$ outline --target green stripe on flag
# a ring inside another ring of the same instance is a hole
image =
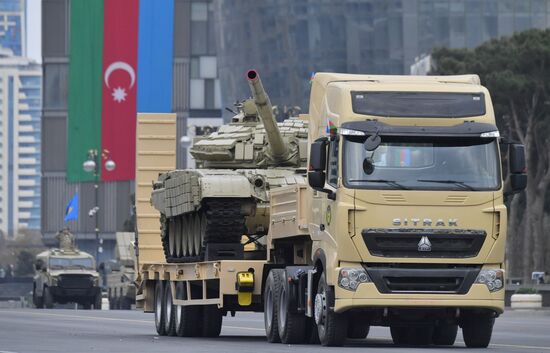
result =
[[[91,149],[101,150],[102,76],[103,24],[103,0],[71,0],[70,35],[70,56],[69,79],[67,159],[67,180],[72,182],[81,181],[90,181],[94,179],[93,174],[83,170],[82,164],[87,158],[87,152]]]

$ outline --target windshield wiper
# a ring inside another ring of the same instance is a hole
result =
[[[421,182],[428,182],[439,183],[454,184],[463,187],[463,188],[471,191],[475,191],[476,189],[470,185],[465,183],[461,181],[453,180],[439,180],[423,179],[419,179],[416,181]]]
[[[374,182],[385,183],[396,188],[397,189],[409,190],[411,189],[395,181],[382,179],[351,179],[348,181],[353,182]]]

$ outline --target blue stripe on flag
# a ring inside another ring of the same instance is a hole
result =
[[[140,0],[139,15],[138,63],[137,112],[172,112],[172,86],[173,38],[174,0]]]

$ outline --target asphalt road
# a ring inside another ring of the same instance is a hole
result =
[[[219,353],[238,352],[314,352],[318,353],[366,351],[371,352],[405,352],[425,350],[431,352],[466,350],[460,333],[455,346],[442,348],[438,347],[418,348],[393,346],[388,328],[374,327],[366,340],[350,340],[344,348],[321,348],[315,345],[294,345],[270,344],[265,341],[262,314],[240,313],[234,318],[225,318],[221,337],[213,339],[168,337],[158,337],[154,329],[153,315],[135,311],[94,311],[18,309],[1,309],[0,314],[0,353],[11,352],[160,352],[215,352]],[[538,311],[536,312],[507,312],[497,320],[492,342],[488,350],[467,350],[469,352],[550,352],[550,311]]]

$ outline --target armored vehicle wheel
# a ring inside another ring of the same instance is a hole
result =
[[[443,324],[435,326],[433,334],[433,343],[436,345],[454,345],[456,338],[458,330],[458,325]]]
[[[163,281],[157,281],[156,283],[154,300],[155,304],[155,324],[157,333],[162,336],[166,335],[165,321],[164,316],[165,311],[164,308],[165,303],[164,298],[164,285]]]
[[[182,257],[186,257],[189,256],[189,249],[188,242],[186,236],[189,232],[189,223],[188,219],[189,217],[188,215],[184,215],[180,217],[181,229],[181,233],[179,239],[181,245],[182,251]]]
[[[34,285],[33,290],[33,303],[37,309],[42,309],[44,305],[43,301],[43,297],[38,296],[37,291],[36,293],[36,288]]]
[[[175,316],[177,307],[173,304],[173,300],[171,287],[170,282],[167,282],[164,288],[164,311],[165,309],[164,315],[166,335],[171,336],[175,336],[176,334]]]
[[[284,270],[280,269],[272,269],[269,273],[266,281],[264,293],[264,321],[266,334],[268,342],[277,343],[281,341],[278,329],[278,310],[279,296],[280,296],[283,279]]]
[[[202,254],[203,252],[203,247],[201,235],[202,235],[201,221],[202,217],[202,211],[201,213],[197,213],[193,214],[193,220],[194,218],[193,227],[193,233],[192,231],[193,243],[194,247],[193,248],[194,252],[193,253],[194,256],[198,256]]]
[[[54,304],[54,301],[53,296],[49,287],[45,286],[43,290],[43,301],[44,307],[49,309],[53,308]]]
[[[326,282],[325,273],[322,273],[319,281],[314,307],[315,320],[317,324],[319,337],[320,341],[323,346],[340,346],[344,343],[348,329],[348,321],[346,315],[336,313],[330,308],[334,306],[334,291]]]
[[[207,305],[203,307],[203,318],[202,337],[217,337],[220,335],[222,324],[223,318],[221,310],[215,305]]]
[[[175,218],[171,218],[169,219],[168,232],[168,238],[169,252],[170,256],[174,257],[178,257],[177,249],[178,247],[176,243],[177,241],[177,237],[180,236],[176,233],[177,231],[176,220]]]

